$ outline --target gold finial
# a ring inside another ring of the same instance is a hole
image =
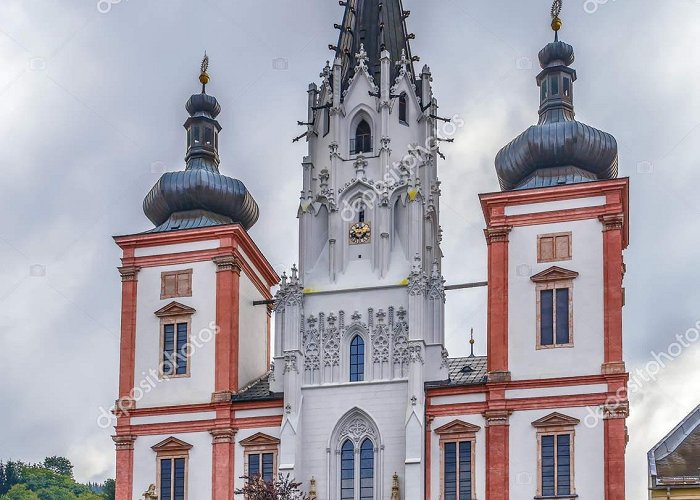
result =
[[[202,83],[202,91],[204,94],[206,84],[209,82],[210,78],[207,72],[209,61],[208,55],[205,53],[201,65],[201,70],[199,78],[200,83]]]
[[[563,23],[559,16],[560,16],[563,4],[563,0],[554,0],[551,11],[552,21],[551,26],[554,31],[557,32],[561,29]]]
[[[471,328],[470,337],[469,344],[470,342],[470,348],[471,352],[470,353],[470,357],[474,357],[474,346],[475,342],[474,337],[474,330],[475,329]]]

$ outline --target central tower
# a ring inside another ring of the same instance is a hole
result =
[[[416,75],[409,41],[414,38],[405,25],[410,12],[403,9],[401,0],[351,0],[341,3],[345,10],[337,45],[330,45],[336,57],[322,69],[320,86],[312,82],[308,89],[307,154],[303,161],[303,181],[299,209],[299,269],[284,279],[276,300],[276,339],[272,391],[285,393],[279,468],[297,478],[314,478],[326,498],[384,498],[392,489],[392,473],[396,471],[407,498],[422,498],[424,469],[424,382],[448,379],[444,335],[444,281],[441,272],[439,209],[440,185],[437,174],[436,101],[432,93],[430,69],[426,66]],[[326,461],[308,459],[302,449],[327,449]]]

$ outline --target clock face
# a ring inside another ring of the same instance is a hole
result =
[[[358,222],[353,225],[350,229],[349,234],[349,239],[351,244],[362,244],[369,243],[371,236],[371,228],[367,223],[363,222]]]

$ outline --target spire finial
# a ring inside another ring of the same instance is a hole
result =
[[[474,330],[475,329],[471,328],[470,337],[469,344],[470,342],[470,348],[471,352],[470,353],[470,357],[474,357],[474,346],[475,342],[474,337]]]
[[[552,19],[551,26],[555,34],[555,40],[558,40],[558,32],[561,28],[563,23],[559,16],[560,16],[563,5],[563,0],[554,0],[552,6],[551,11],[551,15]]]
[[[210,78],[207,72],[209,63],[209,58],[205,51],[203,59],[201,64],[199,80],[202,85],[202,93],[206,93],[205,88],[206,84],[209,82]]]

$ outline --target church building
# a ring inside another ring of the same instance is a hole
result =
[[[559,1],[553,11],[554,40],[539,51],[539,120],[497,153],[494,168],[502,190],[480,195],[488,259],[487,356],[450,357],[445,340],[445,282],[441,249],[438,105],[432,86],[435,77],[427,65],[417,72],[402,0],[346,0],[334,58],[308,88],[308,122],[304,124],[308,151],[298,171],[302,188],[298,212],[274,216],[299,220],[299,259],[288,275],[278,276],[249,233],[261,210],[243,182],[220,173],[220,103],[207,92],[207,60],[201,70],[202,89],[187,100],[185,170],[164,173],[144,200],[144,212],[154,226],[146,232],[114,237],[122,252],[122,295],[119,393],[116,408],[116,500],[231,500],[248,477],[291,476],[313,500],[502,500],[551,499],[624,500],[628,407],[622,345],[623,251],[628,245],[628,179],[618,179],[617,144],[613,136],[574,119],[574,47],[559,40]]]

